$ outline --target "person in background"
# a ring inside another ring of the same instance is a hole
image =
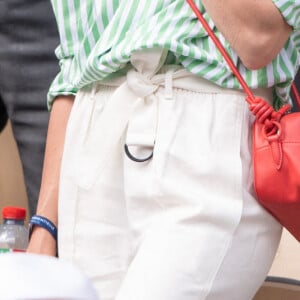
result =
[[[125,1],[89,1],[79,2],[52,0],[62,42],[56,53],[62,67],[49,90],[49,104],[52,108],[49,127],[43,176],[37,214],[31,221],[33,226],[28,252],[55,256],[57,244],[60,259],[71,261],[93,280],[101,299],[112,300],[250,300],[266,277],[277,249],[281,234],[281,225],[257,203],[253,189],[251,146],[251,126],[253,119],[245,102],[245,95],[238,82],[185,0]],[[194,0],[228,51],[254,93],[273,103],[276,108],[290,101],[289,90],[299,64],[297,41],[300,37],[299,2],[280,0]]]
[[[59,44],[59,38],[52,8],[50,2],[46,0],[8,0],[0,2],[0,132],[4,127],[8,118],[10,119],[14,137],[16,141],[22,165],[29,204],[30,216],[36,211],[36,207],[41,179],[43,161],[46,136],[49,118],[49,113],[46,102],[47,91],[54,75],[58,72],[59,67],[54,52],[55,47]]]
[[[1,132],[5,127],[7,123],[8,119],[7,111],[5,106],[1,97],[0,98],[0,134]]]

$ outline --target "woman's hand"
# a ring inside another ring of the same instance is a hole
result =
[[[56,256],[56,242],[50,233],[43,228],[35,226],[33,229],[32,233],[27,250],[28,253],[32,253],[39,254],[43,255]]]

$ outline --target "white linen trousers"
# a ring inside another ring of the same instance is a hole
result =
[[[257,202],[254,197],[251,161],[251,124],[253,120],[248,110],[243,92],[221,88],[191,74],[177,66],[162,66],[165,53],[159,50],[149,50],[133,54],[131,62],[134,67],[128,71],[127,76],[86,87],[77,94],[68,125],[61,173],[59,197],[59,257],[73,262],[82,269],[93,281],[101,299],[134,300],[251,300],[268,273],[280,239],[281,227]],[[128,158],[124,152],[125,142],[132,154],[139,158],[149,156],[153,149],[153,158],[145,162],[135,162]],[[267,89],[255,92],[270,99],[271,91]]]

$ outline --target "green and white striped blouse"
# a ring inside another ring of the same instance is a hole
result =
[[[186,69],[223,87],[232,88],[240,88],[239,84],[220,54],[204,30],[185,0],[51,0],[58,25],[61,43],[56,50],[56,54],[60,62],[61,70],[50,87],[48,98],[50,108],[54,96],[65,94],[76,94],[77,90],[88,84],[113,76],[128,64],[132,52],[141,49],[157,47],[163,47],[169,50],[168,64],[182,64]],[[292,35],[276,59],[263,69],[252,71],[245,68],[241,63],[236,54],[226,42],[204,10],[201,0],[195,0],[196,5],[204,12],[205,17],[230,54],[248,84],[253,88],[275,86],[277,107],[283,101],[288,101],[288,91],[299,65],[300,31],[300,0],[273,0],[289,24],[295,28]]]

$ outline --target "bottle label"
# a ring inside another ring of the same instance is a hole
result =
[[[4,248],[0,248],[0,254],[5,253],[20,252],[25,252],[25,250],[19,249]]]

